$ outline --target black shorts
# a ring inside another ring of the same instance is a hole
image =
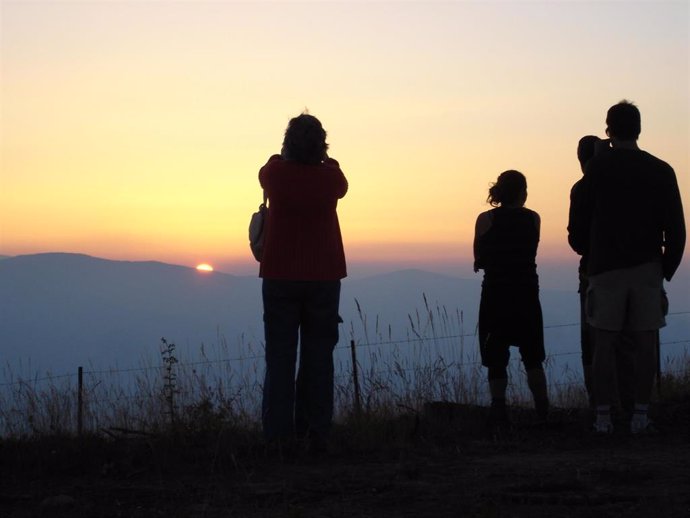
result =
[[[479,335],[482,364],[487,367],[503,367],[508,366],[510,345],[519,348],[523,363],[529,368],[538,366],[545,360],[545,354],[543,332],[543,320],[538,288],[531,286],[484,286],[482,290],[479,314]]]

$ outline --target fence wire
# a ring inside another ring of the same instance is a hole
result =
[[[458,340],[466,338],[477,338],[476,325],[474,331],[470,333],[411,337],[400,339],[373,341],[355,341],[356,348],[380,348],[410,344],[422,344],[426,342],[434,342],[446,340]],[[213,360],[203,360],[188,362],[176,362],[177,368],[186,368],[210,365],[237,363],[260,360],[264,358],[264,354],[259,355],[242,356]],[[113,368],[89,370],[82,371],[84,376],[96,376],[159,371],[165,369],[164,364],[157,365],[117,369]],[[45,381],[52,382],[65,379],[77,379],[77,372],[21,379],[10,382],[0,383],[0,388],[40,383]],[[580,326],[580,322],[570,323],[545,325],[544,330]],[[556,357],[577,355],[581,354],[580,349],[558,353],[548,354],[547,359]],[[660,342],[659,346],[666,346],[682,344],[690,344],[690,339],[677,340]],[[466,362],[453,364],[459,367],[464,366],[473,366],[481,364],[481,362]],[[667,316],[689,315],[690,311],[670,312]],[[341,351],[350,350],[351,345],[344,345],[334,348]]]

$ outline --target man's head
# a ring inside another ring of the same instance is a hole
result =
[[[595,154],[596,150],[596,146],[600,139],[596,136],[592,135],[588,135],[581,138],[578,143],[577,152],[577,157],[580,163],[582,171],[584,172],[587,163]]]
[[[326,154],[328,147],[326,140],[326,133],[317,117],[304,113],[290,120],[284,136],[282,153],[285,158],[308,164],[317,164],[326,158]]]
[[[639,110],[633,103],[626,100],[622,100],[608,110],[606,119],[607,129],[607,134],[613,139],[621,141],[636,141],[641,131],[641,118]]]

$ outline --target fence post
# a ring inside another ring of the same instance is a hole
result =
[[[354,393],[355,415],[359,417],[361,413],[361,403],[360,390],[358,378],[358,367],[357,363],[355,341],[351,339],[350,346],[351,344],[352,368],[353,383],[354,389]]]
[[[78,370],[78,383],[77,406],[78,404],[77,413],[77,432],[78,436],[82,436],[83,426],[83,367],[79,365]]]

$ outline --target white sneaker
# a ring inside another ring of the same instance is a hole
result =
[[[601,421],[597,420],[593,426],[593,431],[598,434],[613,434],[613,424],[609,421]]]
[[[642,434],[651,434],[656,433],[656,429],[646,415],[641,416],[636,414],[634,415],[630,425],[631,434],[641,435]]]

